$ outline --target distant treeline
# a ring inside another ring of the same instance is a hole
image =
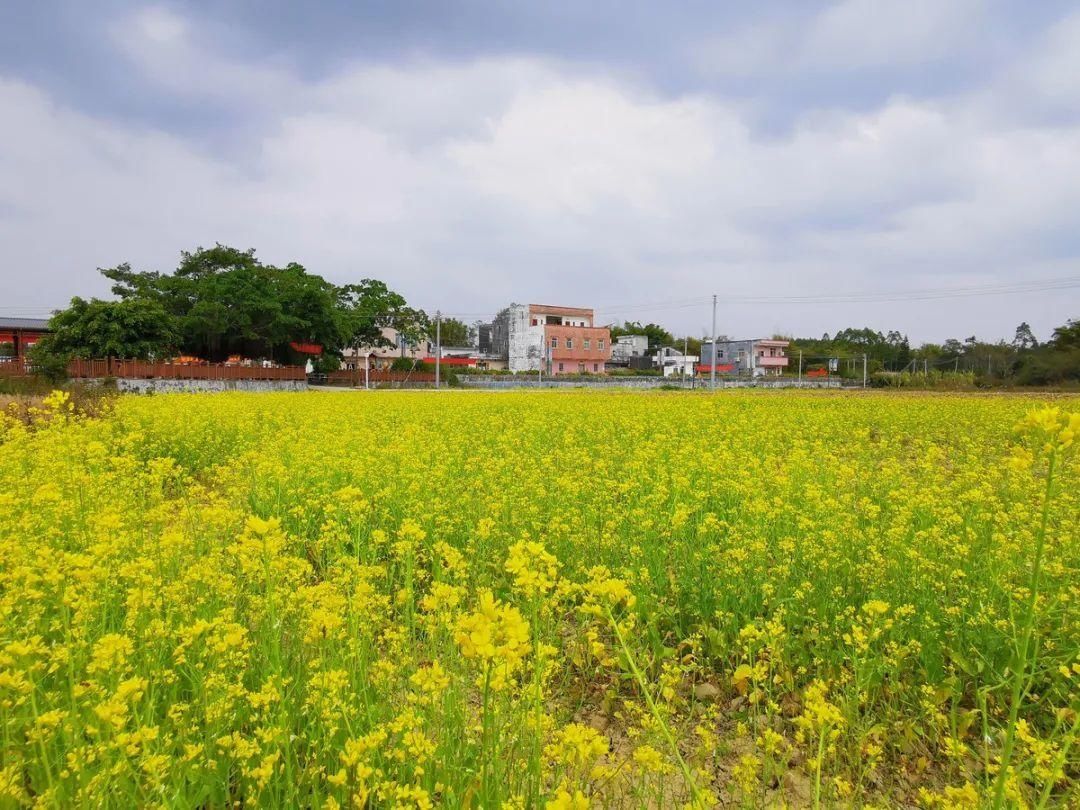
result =
[[[965,373],[978,383],[1010,382],[1021,385],[1048,385],[1080,380],[1080,320],[1072,319],[1054,330],[1049,340],[1040,344],[1027,323],[1019,324],[1012,341],[984,342],[972,336],[963,340],[951,339],[940,344],[926,343],[912,349],[906,336],[894,331],[883,333],[867,328],[841,330],[833,335],[825,334],[820,339],[790,338],[789,354],[794,358],[802,351],[804,370],[826,367],[830,358],[839,359],[838,372],[844,376],[862,376],[862,355],[867,357],[867,373],[887,372],[919,374]]]

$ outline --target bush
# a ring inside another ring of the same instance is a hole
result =
[[[392,371],[405,372],[434,372],[434,365],[402,356],[394,359],[390,367]]]
[[[1039,386],[1046,385],[1056,385],[1071,381],[1080,380],[1080,349],[1068,349],[1066,350],[1045,350],[1025,356],[1020,361],[1016,370],[1016,382],[1021,385]]]
[[[53,350],[51,336],[47,336],[30,349],[29,359],[34,374],[52,383],[60,383],[68,379],[68,366],[72,356],[68,353]]]
[[[341,368],[341,359],[335,355],[324,353],[313,360],[312,364],[314,373],[325,374],[329,372],[336,371]]]
[[[898,372],[878,371],[868,377],[870,386],[877,388],[928,389],[959,390],[967,389],[975,386],[977,382],[975,373],[971,372],[935,371],[925,373]]]

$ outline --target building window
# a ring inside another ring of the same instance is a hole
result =
[[[599,351],[603,351],[605,342],[603,339],[599,339],[597,343],[597,347]]]
[[[551,348],[558,348],[558,337],[554,335],[551,339]]]
[[[583,347],[586,351],[590,349],[590,339],[584,337],[583,342]]]
[[[561,372],[564,370],[564,364],[560,362],[558,365],[558,371]]]
[[[718,357],[722,359],[724,356],[724,351],[722,350],[720,350],[718,356]]]
[[[598,365],[599,364],[595,363],[593,365],[593,370],[594,372],[598,372]]]
[[[571,337],[567,337],[566,340],[566,347],[569,351],[569,349],[573,349],[573,340]]]

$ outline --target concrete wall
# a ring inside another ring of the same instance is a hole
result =
[[[493,377],[476,375],[459,377],[461,385],[466,388],[503,390],[536,388],[555,389],[559,388],[628,389],[643,390],[675,387],[703,391],[709,391],[709,380],[683,380],[660,377],[610,377],[603,379],[554,379],[546,377],[540,382],[535,376]],[[796,388],[809,389],[842,388],[840,380],[807,380],[799,381],[786,379],[768,380],[763,378],[747,379],[718,379],[716,385],[717,390],[732,388]]]
[[[308,391],[307,380],[274,380],[270,381],[252,380],[187,380],[165,379],[138,379],[118,378],[115,383],[121,392],[140,393],[177,393],[200,392],[241,391],[261,392],[298,391]]]

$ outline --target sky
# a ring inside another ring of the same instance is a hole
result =
[[[850,326],[901,331],[917,342],[969,337],[1011,339],[1018,323],[1028,321],[1040,339],[1080,311],[1080,7],[1055,0],[842,0],[838,2],[578,2],[287,0],[152,3],[43,0],[0,5],[0,316],[44,316],[76,295],[109,297],[97,268],[128,262],[137,269],[171,271],[183,250],[220,243],[255,250],[269,264],[298,263],[336,283],[381,278],[416,306],[476,321],[512,302],[593,306],[600,321],[650,320],[695,337],[709,333],[715,293],[718,332],[740,338],[777,334],[816,336]]]

